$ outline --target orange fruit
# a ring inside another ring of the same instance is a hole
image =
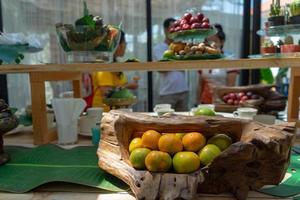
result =
[[[179,152],[174,155],[173,160],[173,166],[174,170],[178,173],[191,173],[199,169],[200,165],[200,159],[198,155],[196,153],[192,152],[187,152],[187,151],[185,152]]]
[[[146,148],[137,148],[135,149],[134,149],[130,155],[129,159],[132,165],[135,169],[139,169],[142,170],[146,168],[145,165],[145,159],[147,155],[152,151]]]
[[[168,133],[170,134],[165,134],[161,136],[159,140],[158,145],[160,151],[166,152],[170,154],[174,154],[183,150],[183,145],[180,138],[174,134],[172,134]]]
[[[145,132],[142,137],[142,143],[143,147],[149,148],[149,149],[153,150],[157,150],[158,148],[158,143],[159,139],[161,136],[161,134],[156,131],[152,130],[149,130]]]
[[[151,151],[146,157],[145,162],[146,168],[151,172],[167,172],[172,166],[172,160],[171,156],[168,153],[159,151]]]
[[[221,154],[221,150],[215,145],[213,144],[209,144],[207,145],[202,149],[201,150],[198,154],[201,162],[202,163],[205,165],[206,165],[212,162],[215,158]]]
[[[187,151],[198,152],[200,149],[204,147],[206,143],[206,139],[201,133],[195,132],[190,132],[192,133],[188,133],[183,136],[182,141],[184,148]]]
[[[176,133],[175,135],[180,138],[181,141],[182,139],[185,134],[186,133]]]
[[[142,139],[140,138],[135,138],[130,142],[129,149],[130,154],[134,149],[139,148],[143,147],[142,146]]]

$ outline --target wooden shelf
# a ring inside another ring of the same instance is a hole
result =
[[[300,67],[300,57],[289,57],[287,58],[269,58],[247,59],[243,59],[229,60],[225,59],[213,60],[174,61],[156,62],[143,62],[137,63],[133,62],[123,63],[112,63],[108,64],[100,63],[85,63],[63,64],[50,64],[28,65],[0,65],[0,74],[15,73],[47,72],[66,72],[107,71],[160,71],[183,70],[192,70],[222,68],[251,69],[261,68],[268,67]]]

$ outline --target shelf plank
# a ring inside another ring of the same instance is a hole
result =
[[[107,71],[161,71],[184,70],[189,70],[212,69],[230,68],[243,69],[252,69],[268,67],[300,67],[300,58],[289,57],[287,58],[269,58],[247,59],[226,60],[222,59],[216,60],[204,60],[182,61],[148,62],[141,62],[137,63],[133,62],[123,63],[111,63],[107,64],[101,63],[85,63],[63,64],[50,64],[28,65],[0,65],[0,74],[15,73],[45,72],[80,72]]]

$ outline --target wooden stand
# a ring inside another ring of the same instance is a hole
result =
[[[47,124],[46,106],[45,89],[45,81],[54,81],[73,80],[73,89],[75,98],[81,98],[81,72],[67,72],[63,73],[59,72],[30,72],[31,95],[32,103],[33,128],[34,140],[34,144],[45,144],[57,139],[56,128],[48,129]]]
[[[283,178],[287,169],[289,163],[290,151],[294,138],[295,123],[287,123],[273,126],[265,125],[251,121],[219,117],[200,117],[174,116],[161,118],[151,117],[147,115],[117,111],[112,111],[106,114],[102,120],[102,135],[98,149],[99,163],[100,167],[113,175],[118,177],[128,184],[135,195],[138,199],[153,200],[157,199],[166,200],[172,200],[178,198],[193,199],[198,192],[211,193],[216,193],[231,192],[240,200],[246,199],[249,190],[256,189],[269,184],[279,184]],[[130,164],[128,148],[131,140],[134,136],[140,135],[147,130],[155,130],[162,133],[190,132],[197,131],[202,133],[208,138],[218,133],[222,133],[230,135],[234,142],[229,148],[224,151],[209,165],[192,174],[153,173],[135,170]]]
[[[291,76],[289,89],[289,93],[288,112],[288,121],[298,122],[297,123],[297,127],[300,128],[299,112],[300,108],[299,102],[300,94],[300,68],[291,68]]]

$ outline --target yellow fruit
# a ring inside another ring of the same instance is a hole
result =
[[[186,45],[185,43],[177,42],[175,43],[171,43],[169,47],[170,50],[172,50],[177,53],[182,50],[184,50],[184,49]]]
[[[174,134],[165,134],[161,136],[159,140],[158,145],[160,151],[166,152],[172,155],[183,150],[183,145],[180,138]]]
[[[202,163],[205,165],[206,165],[212,162],[217,156],[221,154],[221,150],[215,145],[213,144],[209,144],[204,147],[204,148],[200,150],[198,154],[201,162]]]
[[[187,151],[198,152],[200,149],[204,147],[206,143],[206,139],[201,133],[195,132],[190,132],[192,133],[188,133],[183,136],[182,141],[184,148]]]
[[[186,133],[176,133],[175,135],[180,138],[181,141],[182,139],[185,134]]]
[[[178,173],[191,173],[199,169],[200,165],[200,159],[198,155],[196,153],[192,152],[177,152],[173,158],[173,166],[174,170]]]
[[[228,136],[224,134],[220,134],[216,135],[210,138],[207,143],[210,144],[214,144],[222,151],[229,147],[232,143],[232,139]]]
[[[164,58],[172,58],[174,55],[174,51],[172,50],[166,50],[163,55]]]
[[[135,149],[134,149],[130,155],[129,159],[132,165],[135,169],[139,169],[142,170],[146,168],[145,165],[145,159],[147,155],[152,151],[146,148],[137,148]]]
[[[152,150],[158,150],[158,143],[159,139],[161,136],[161,134],[156,131],[152,130],[149,130],[145,132],[142,137],[142,146],[146,148],[148,148]]]
[[[153,172],[167,172],[172,166],[172,159],[170,155],[168,153],[159,151],[152,151],[146,156],[145,163],[146,167],[148,171]]]
[[[140,138],[135,138],[130,142],[129,149],[130,154],[134,149],[139,148],[143,147],[142,146],[142,139]]]

